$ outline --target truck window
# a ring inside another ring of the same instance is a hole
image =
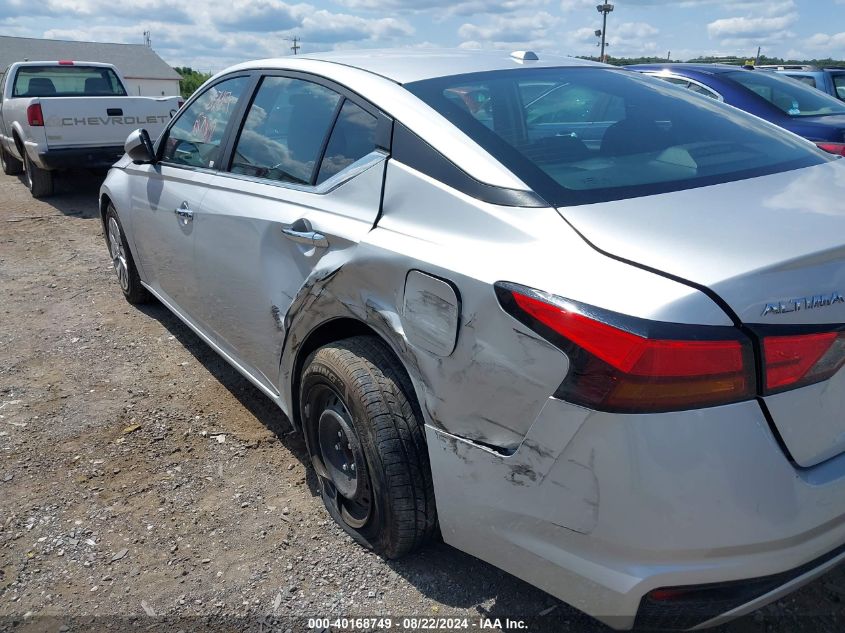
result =
[[[806,75],[786,74],[790,77],[808,85],[814,88],[817,88],[817,84],[815,79],[811,76]]]
[[[840,99],[845,100],[845,73],[837,73],[832,75],[833,82],[836,90],[837,95]]]
[[[55,96],[70,97],[79,96],[83,97],[102,96],[126,96],[126,91],[114,71],[110,68],[91,66],[60,65],[62,66],[22,66],[17,70],[12,93],[12,97],[46,97]]]

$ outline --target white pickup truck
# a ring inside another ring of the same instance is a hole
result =
[[[52,195],[54,171],[66,168],[107,168],[124,154],[123,144],[128,134],[138,128],[145,128],[154,140],[183,103],[181,97],[150,98],[128,96],[123,80],[113,65],[91,62],[57,61],[33,62],[28,61],[11,64],[0,77],[0,165],[6,175],[25,172],[27,184],[34,198]]]

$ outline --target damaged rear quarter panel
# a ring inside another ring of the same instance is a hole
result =
[[[287,332],[281,367],[281,387],[288,404],[297,401],[291,391],[297,352],[312,331],[324,323],[343,316],[364,322],[387,341],[410,374],[426,423],[450,434],[510,452],[520,445],[550,395],[554,393],[569,369],[567,356],[504,312],[496,299],[493,283],[504,279],[612,310],[659,320],[730,324],[725,314],[699,291],[606,257],[591,248],[550,208],[508,208],[485,203],[457,192],[391,159],[387,165],[382,217],[376,226],[352,248],[327,254],[302,286],[285,317]],[[418,271],[446,281],[454,287],[461,302],[456,345],[452,354],[442,356],[410,343],[402,322],[405,282],[410,271]],[[593,280],[596,276],[612,281],[599,287]]]

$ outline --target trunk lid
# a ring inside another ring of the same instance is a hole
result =
[[[54,149],[88,147],[122,146],[130,132],[140,128],[146,128],[153,139],[157,138],[178,108],[179,97],[156,98],[111,96],[107,97],[48,97],[39,99],[44,118],[48,146]]]
[[[772,332],[787,325],[845,324],[845,163],[834,161],[821,165],[743,181],[641,198],[558,209],[562,216],[594,246],[612,255],[682,278],[714,291],[747,326]],[[845,369],[826,381],[764,398],[789,452],[800,466],[812,466],[845,450]]]

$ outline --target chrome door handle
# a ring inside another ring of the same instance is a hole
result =
[[[309,220],[305,219],[299,219],[289,226],[283,227],[282,232],[287,238],[295,242],[321,248],[328,247],[328,241],[326,237],[313,229]]]
[[[193,212],[190,208],[186,200],[179,207],[174,210],[175,214],[179,217],[180,221],[186,224],[193,220]]]

